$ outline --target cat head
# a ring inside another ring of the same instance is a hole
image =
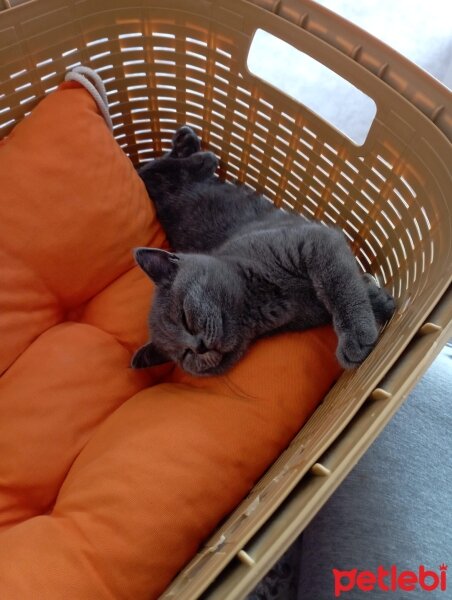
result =
[[[149,320],[152,333],[152,341],[138,350],[131,361],[134,368],[144,368],[170,361],[176,362],[186,371],[195,375],[214,375],[226,371],[242,356],[247,344],[240,325],[243,302],[243,284],[237,272],[228,264],[215,257],[199,254],[175,254],[154,248],[137,248],[134,253],[137,263],[154,282],[156,287]]]

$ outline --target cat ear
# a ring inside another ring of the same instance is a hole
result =
[[[165,356],[150,342],[137,350],[133,356],[131,362],[131,367],[137,369],[145,368],[159,365],[164,363],[169,362],[169,359]]]
[[[138,264],[149,277],[157,284],[164,280],[173,278],[177,270],[177,264],[179,260],[178,256],[167,251],[153,248],[140,247],[135,249],[134,252],[135,259]]]

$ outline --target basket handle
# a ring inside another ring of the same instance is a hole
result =
[[[254,35],[249,48],[247,63],[248,71],[274,87],[299,101],[308,109],[321,118],[359,146],[364,144],[376,116],[376,104],[374,100],[332,69],[272,34],[259,28]],[[262,48],[265,48],[266,54],[277,58],[269,68],[267,62],[262,61]],[[337,105],[341,107],[338,112]]]
[[[425,115],[452,141],[452,104],[450,91],[441,83],[400,54],[370,34],[326,8],[310,0],[248,0],[249,4],[261,8],[264,19],[271,23],[272,31],[280,30],[282,39],[291,43],[282,33],[287,30],[287,23],[293,24],[294,37],[300,36],[300,30],[310,38],[316,40],[339,54],[363,67],[362,71],[385,82],[391,89],[408,101]],[[294,39],[293,45],[303,51]],[[362,91],[373,97],[366,89]],[[280,18],[275,22],[274,14]],[[380,98],[376,102],[380,109]]]

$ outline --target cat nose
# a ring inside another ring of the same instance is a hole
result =
[[[208,349],[205,345],[203,339],[199,340],[196,348],[196,352],[199,354],[205,354],[207,351],[208,353]]]

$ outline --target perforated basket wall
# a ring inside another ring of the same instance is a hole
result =
[[[398,310],[373,353],[356,372],[344,375],[294,441],[249,496],[162,597],[166,598],[196,598],[217,578],[204,598],[240,598],[291,540],[282,534],[253,558],[241,549],[271,525],[271,516],[289,494],[300,493],[298,526],[288,527],[294,536],[308,521],[384,425],[434,355],[450,327],[451,301],[445,294],[451,279],[452,252],[451,179],[452,102],[450,93],[437,82],[372,37],[308,0],[40,0],[9,8],[13,2],[3,0],[5,10],[0,15],[0,138],[7,134],[44,95],[55,88],[69,68],[80,63],[97,69],[106,83],[116,139],[136,166],[168,149],[172,133],[179,124],[188,123],[201,134],[205,145],[221,156],[223,176],[244,181],[262,191],[277,204],[343,229],[363,269],[374,274],[397,298]],[[255,29],[265,29],[328,66],[375,100],[378,110],[365,144],[358,147],[305,107],[250,74],[245,63]],[[365,401],[375,403],[358,438],[349,424]],[[316,461],[335,440],[341,441],[334,468],[320,468]],[[315,462],[313,472],[330,478],[319,491],[299,482]],[[238,554],[244,564],[233,566],[221,580],[218,573]],[[424,336],[421,345],[409,342],[416,334]],[[432,310],[439,322],[424,324]],[[316,492],[316,506],[309,505]]]

